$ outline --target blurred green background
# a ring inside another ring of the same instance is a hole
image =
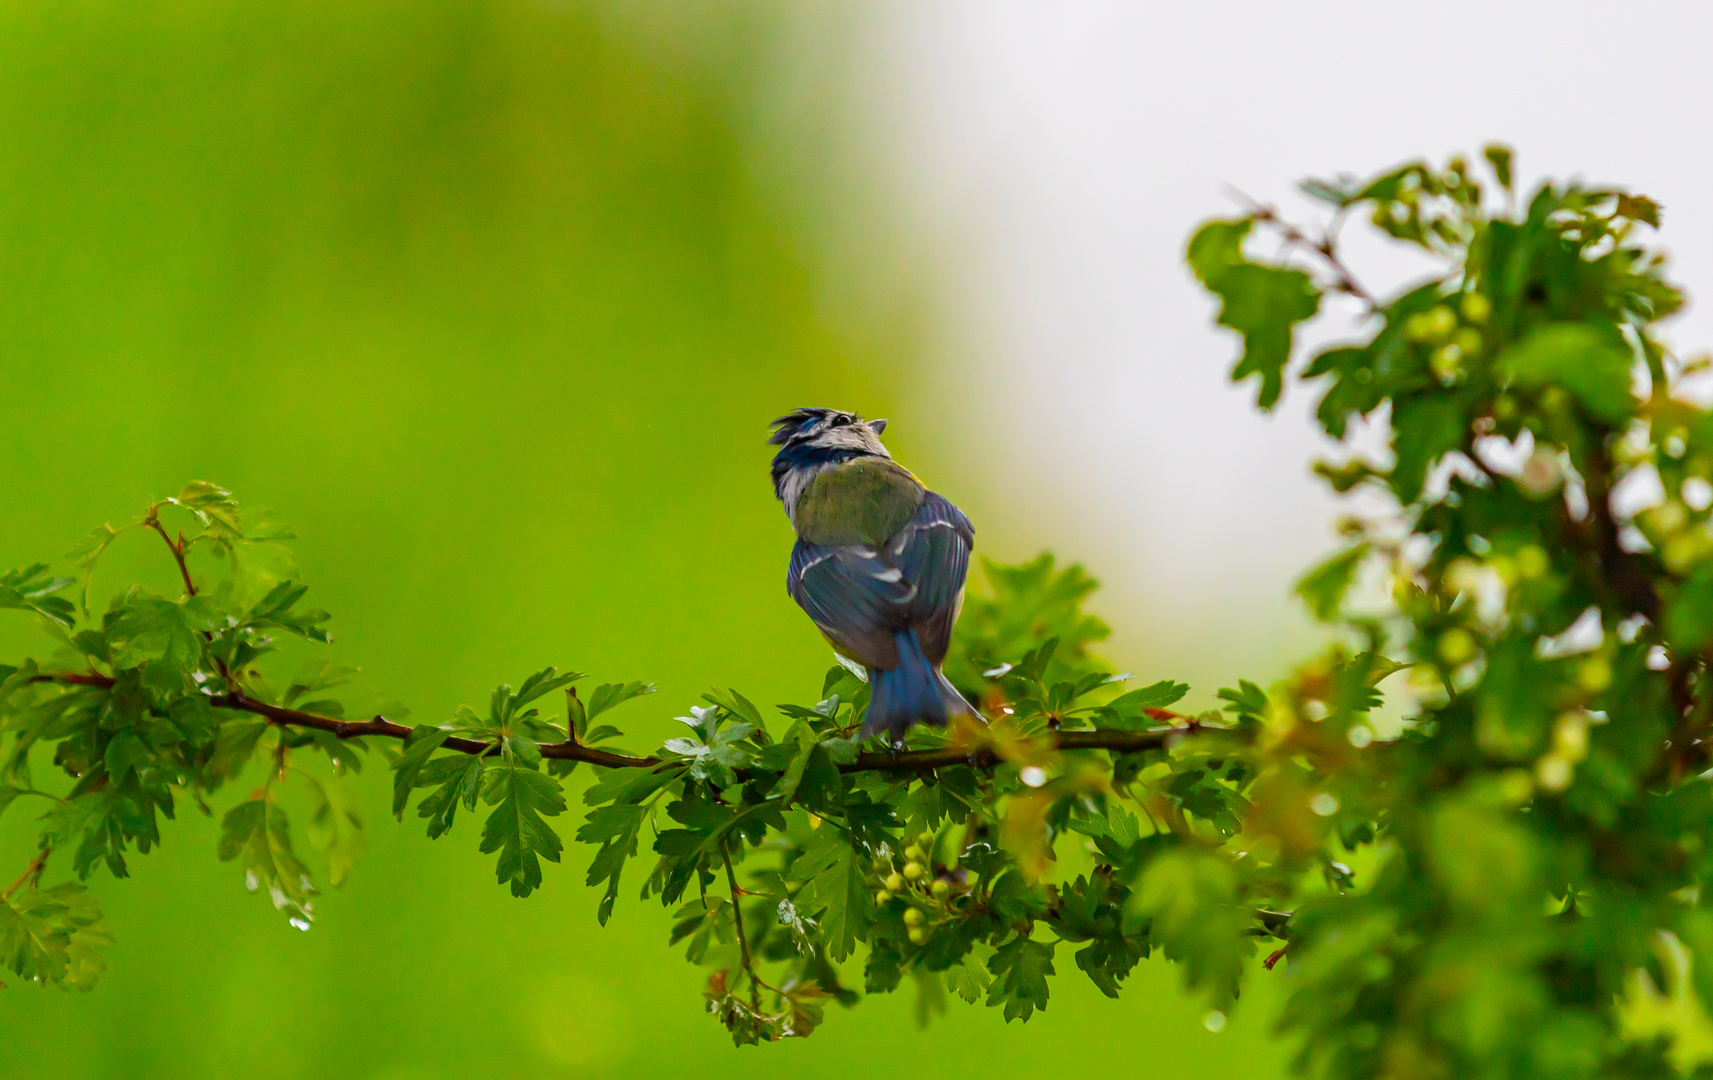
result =
[[[974,467],[940,457],[959,440],[925,435],[934,418],[894,411],[923,354],[906,321],[851,316],[818,285],[814,244],[786,194],[764,182],[756,112],[790,15],[787,8],[428,2],[11,2],[0,8],[0,463],[0,564],[55,557],[98,521],[121,521],[194,477],[214,480],[293,523],[312,601],[335,612],[335,657],[362,665],[364,687],[405,700],[428,723],[549,662],[610,679],[657,679],[663,692],[616,715],[642,745],[711,684],[734,685],[758,701],[812,700],[828,655],[781,587],[790,534],[766,483],[765,421],[797,404],[832,404],[893,417],[892,447],[927,476]],[[909,992],[832,1014],[812,1040],[740,1052],[701,1010],[701,974],[665,945],[665,913],[627,901],[603,930],[580,878],[590,852],[575,843],[538,896],[519,902],[495,885],[469,820],[438,844],[388,819],[382,762],[363,776],[370,852],[348,885],[321,898],[317,926],[300,934],[213,855],[216,825],[189,808],[127,881],[95,880],[120,944],[93,994],[0,991],[0,1077],[404,1078],[639,1076],[740,1068],[757,1077],[992,1074],[1253,1077],[1277,1073],[1284,1052],[1264,1039],[1279,980],[1263,980],[1225,1033],[1213,1035],[1162,962],[1144,964],[1121,1003],[1101,998],[1062,953],[1051,1009],[1025,1027],[955,1002],[951,1017],[918,1031]],[[159,545],[131,536],[98,581],[172,585]],[[0,825],[0,868],[23,865],[33,835],[22,805]],[[7,657],[34,640],[16,619],[0,627]]]

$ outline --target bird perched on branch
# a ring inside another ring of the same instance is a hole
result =
[[[798,536],[789,565],[786,588],[840,654],[867,669],[871,696],[862,730],[863,738],[883,732],[896,744],[916,721],[943,727],[952,715],[976,713],[940,671],[961,604],[974,530],[962,511],[928,489],[893,459],[879,438],[887,421],[865,421],[851,412],[805,407],[774,420],[770,443],[781,447],[771,464],[775,489]]]

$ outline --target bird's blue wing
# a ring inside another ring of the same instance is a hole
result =
[[[817,545],[798,540],[788,571],[788,591],[840,652],[868,666],[888,671],[899,663],[895,634],[906,628],[916,630],[924,655],[935,665],[944,659],[963,590],[974,533],[968,519],[944,498],[930,492],[912,518],[882,545]]]
[[[799,540],[793,551],[787,577],[787,590],[841,653],[871,668],[891,669],[899,663],[893,632],[906,622],[912,591],[899,570],[882,557],[880,550],[863,545],[815,545]]]
[[[929,491],[920,509],[904,527],[882,547],[888,562],[900,571],[904,581],[915,589],[908,603],[907,622],[917,631],[925,656],[936,665],[944,660],[961,601],[973,543],[973,528],[965,515],[946,499]]]

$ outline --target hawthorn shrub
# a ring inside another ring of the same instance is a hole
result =
[[[1642,239],[1660,223],[1657,204],[1623,191],[1547,182],[1519,201],[1506,149],[1487,148],[1482,180],[1463,159],[1302,185],[1329,210],[1312,235],[1263,205],[1199,228],[1187,261],[1243,344],[1233,379],[1254,379],[1265,411],[1293,378],[1318,393],[1317,421],[1347,452],[1315,469],[1360,509],[1341,525],[1348,542],[1297,584],[1331,645],[1269,690],[1245,681],[1199,716],[1173,711],[1189,688],[1169,679],[1134,688],[1093,650],[1107,628],[1082,607],[1095,585],[1078,566],[990,564],[959,625],[947,673],[987,720],[913,731],[902,748],[858,740],[868,687],[841,664],[805,681],[804,703],[761,708],[736,690],[712,691],[687,712],[682,733],[646,754],[617,749],[616,711],[654,688],[545,669],[438,724],[402,725],[400,709],[350,718],[336,693],[355,669],[323,660],[283,678],[269,656],[286,635],[326,643],[328,614],[310,608],[280,549],[289,532],[244,514],[220,487],[196,482],[119,530],[104,525],[71,553],[74,576],[34,566],[0,576],[0,605],[32,615],[51,639],[43,653],[0,668],[0,811],[40,813],[39,852],[0,896],[0,961],[24,982],[89,988],[111,939],[84,881],[102,869],[119,878],[185,801],[224,820],[217,856],[300,927],[313,919],[316,889],[348,876],[363,836],[348,784],[371,752],[392,767],[394,811],[439,838],[466,822],[505,888],[528,897],[562,856],[571,801],[603,924],[627,894],[671,909],[670,943],[707,969],[706,1007],[740,1044],[811,1034],[828,1005],[915,984],[925,1016],[955,996],[1027,1021],[1067,961],[1111,997],[1140,961],[1161,952],[1216,1012],[1232,1009],[1245,978],[1282,979],[1299,1072],[1329,1078],[1713,1076],[1713,919],[1700,885],[1713,868],[1709,733],[1713,717],[1713,416],[1682,391],[1704,363],[1678,360],[1656,331],[1683,301]],[[88,582],[98,559],[124,533],[157,534],[181,575],[178,596],[130,587],[95,609]],[[1340,258],[1338,227],[1360,218],[1437,269],[1395,296],[1375,296]],[[1360,308],[1356,339],[1299,358],[1295,332],[1332,292]],[[1389,422],[1390,455],[1361,452],[1361,420]]]

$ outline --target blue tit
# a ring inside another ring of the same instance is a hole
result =
[[[940,672],[961,604],[974,532],[965,515],[894,461],[880,439],[886,420],[865,421],[849,411],[803,407],[774,421],[770,443],[780,448],[771,465],[775,490],[798,536],[788,568],[787,590],[840,654],[867,669],[871,696],[862,730],[863,738],[884,732],[895,745],[917,721],[943,727],[952,715],[976,713]]]

